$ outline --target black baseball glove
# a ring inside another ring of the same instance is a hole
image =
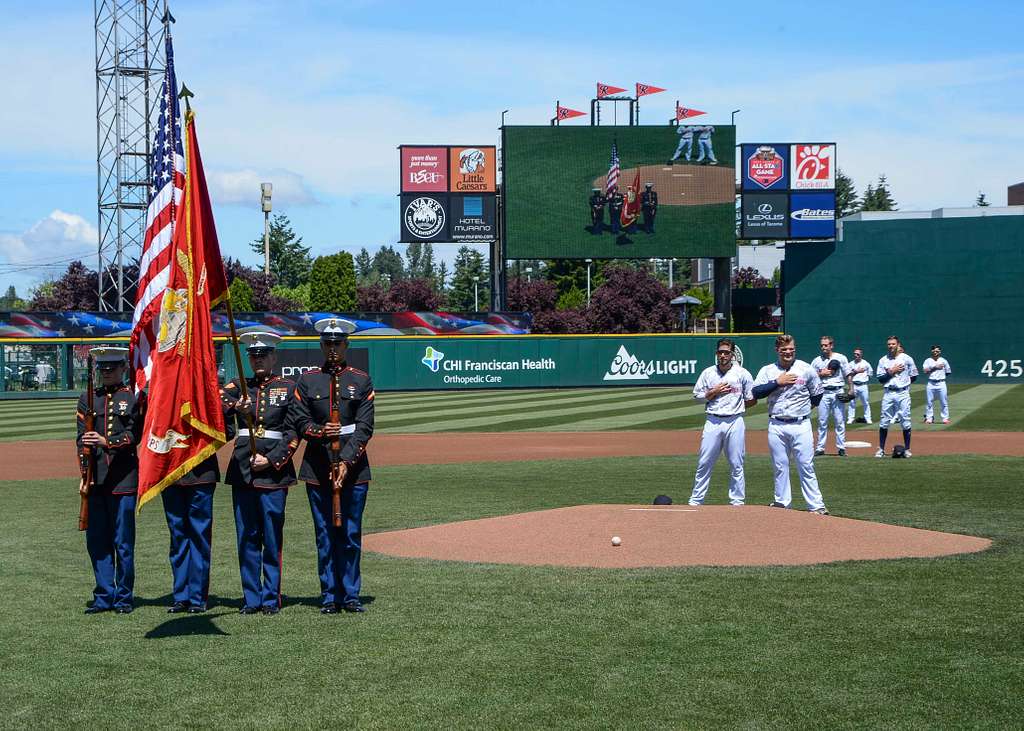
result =
[[[843,403],[848,403],[853,401],[855,396],[845,391],[836,396],[837,400]]]

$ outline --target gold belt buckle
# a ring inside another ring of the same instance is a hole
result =
[[[255,433],[256,438],[263,438],[265,434],[265,430],[263,425],[256,426]]]

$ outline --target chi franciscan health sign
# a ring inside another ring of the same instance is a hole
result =
[[[401,192],[439,192],[443,193],[448,191],[448,147],[410,147],[402,146],[401,151]]]
[[[797,144],[791,146],[790,162],[791,166],[791,189],[796,190],[829,190],[835,188],[836,161],[835,156],[835,145],[807,144]]]
[[[494,146],[478,146],[474,147],[450,147],[449,163],[450,167],[449,175],[450,193],[496,193],[496,155]]]

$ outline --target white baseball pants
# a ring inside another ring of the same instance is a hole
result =
[[[730,468],[729,479],[729,499],[731,505],[743,505],[745,498],[744,460],[745,454],[745,424],[742,415],[727,417],[708,415],[703,432],[692,494],[689,500],[689,505],[700,505],[704,502],[708,489],[713,468],[723,449]]]
[[[930,419],[933,418],[933,402],[936,397],[940,400],[940,414],[942,419],[949,419],[948,396],[947,385],[945,381],[938,382],[929,382],[926,387],[926,396],[925,417]]]
[[[840,392],[825,392],[817,407],[818,413],[818,426],[817,449],[824,450],[828,431],[828,421],[831,414],[835,430],[837,449],[845,449],[845,405],[837,398]]]
[[[809,510],[815,510],[825,507],[813,466],[813,446],[812,431],[809,419],[793,423],[770,419],[768,429],[768,442],[774,468],[774,500],[788,508],[792,502],[789,463],[790,453],[795,459],[803,496]]]

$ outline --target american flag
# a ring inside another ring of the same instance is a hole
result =
[[[150,352],[155,343],[159,312],[164,291],[168,284],[171,266],[172,236],[176,210],[182,198],[185,176],[180,117],[171,36],[168,31],[165,44],[166,66],[161,93],[160,112],[151,155],[152,177],[143,246],[139,269],[139,278],[130,345],[130,360],[134,373],[136,391],[142,390],[147,384],[151,368]]]
[[[610,168],[607,176],[606,191],[606,195],[610,195],[614,193],[617,188],[620,171],[620,162],[617,148],[617,144],[613,142],[611,150]]]

